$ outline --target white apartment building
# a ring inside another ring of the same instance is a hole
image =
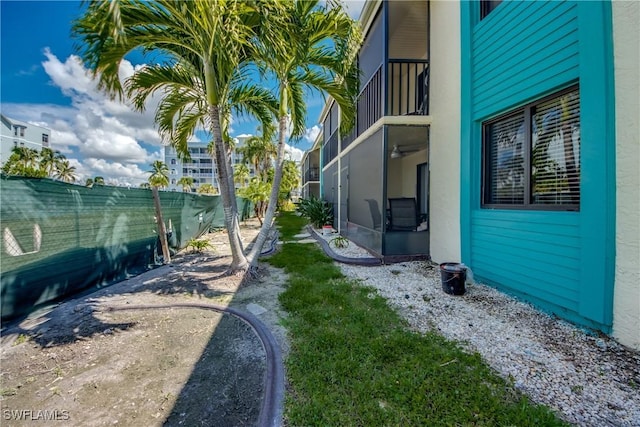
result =
[[[169,185],[168,190],[173,191],[183,191],[183,187],[178,183],[182,177],[191,177],[195,180],[191,191],[196,191],[202,184],[210,184],[219,190],[216,174],[216,168],[211,155],[208,150],[208,142],[189,142],[188,145],[191,158],[191,162],[184,162],[179,158],[175,149],[170,146],[164,147],[164,161],[169,169]],[[248,137],[236,137],[236,149],[232,154],[232,161],[234,166],[242,162],[242,157],[236,150],[243,146]],[[250,170],[251,176],[253,176],[253,169],[251,165],[247,165]]]
[[[12,149],[19,146],[30,148],[41,151],[43,147],[50,147],[50,141],[51,133],[50,129],[21,121],[12,119],[0,113],[1,123],[0,163],[3,164],[10,157]]]

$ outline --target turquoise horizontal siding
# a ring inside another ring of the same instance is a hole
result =
[[[611,34],[611,8],[609,2],[551,1],[508,1],[502,3],[483,20],[479,21],[479,2],[461,2],[462,47],[461,116],[461,235],[462,260],[471,267],[477,279],[530,301],[545,309],[572,321],[609,332],[612,324],[613,269],[615,216],[614,144]],[[581,99],[581,205],[579,212],[483,209],[480,202],[482,179],[482,122],[578,82]]]
[[[474,270],[480,276],[495,280],[502,276],[510,277],[505,286],[514,288],[539,299],[550,299],[556,304],[561,300],[564,307],[577,308],[579,303],[580,269],[580,242],[579,215],[575,213],[548,213],[517,211],[489,211],[479,210],[472,213],[471,257],[474,263]]]
[[[521,104],[577,79],[579,74],[579,65],[578,20],[576,10],[576,3],[554,2],[505,2],[486,19],[476,26],[473,36],[472,75],[473,119],[481,119]],[[500,25],[491,25],[492,22],[500,22]]]

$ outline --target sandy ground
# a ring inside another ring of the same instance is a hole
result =
[[[179,426],[231,426],[254,425],[258,417],[263,394],[265,363],[264,350],[251,328],[232,316],[196,308],[129,309],[134,306],[185,303],[208,303],[253,311],[273,332],[283,351],[287,352],[286,332],[280,323],[283,315],[278,306],[278,297],[286,278],[282,272],[261,264],[259,278],[240,286],[241,277],[223,275],[230,261],[226,232],[215,232],[206,236],[213,246],[202,253],[179,253],[170,264],[64,303],[15,324],[3,325],[0,349],[2,426],[60,425],[69,426]],[[247,244],[257,235],[258,222],[248,221],[242,228],[243,241]]]

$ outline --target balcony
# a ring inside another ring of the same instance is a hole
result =
[[[334,116],[334,106],[330,107],[324,121],[323,165],[327,165],[352,143],[384,117],[407,117],[406,120],[393,120],[393,124],[419,125],[425,121],[408,116],[429,116],[429,14],[427,1],[399,1],[397,2],[381,2],[378,9],[372,12],[370,24],[358,56],[358,61],[361,77],[360,92],[356,101],[356,112],[355,125],[349,134],[338,139]]]
[[[370,127],[384,115],[389,116],[429,115],[429,60],[415,60],[392,59],[387,64],[387,83],[383,88],[383,66],[379,67],[361,91],[357,101],[357,117],[355,127],[349,134],[342,138],[341,149],[343,150],[354,140]],[[384,105],[386,92],[386,104]]]
[[[335,130],[327,142],[323,146],[323,157],[325,164],[329,162],[335,158],[338,154],[338,142],[339,130]]]
[[[317,167],[310,167],[309,169],[305,171],[303,178],[303,184],[312,181],[319,181],[319,168]]]

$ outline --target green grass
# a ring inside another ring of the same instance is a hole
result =
[[[286,241],[293,239],[293,236],[301,232],[301,230],[307,223],[307,219],[303,217],[297,215],[292,211],[281,211],[278,217],[276,223],[280,226],[279,231],[281,240]],[[285,218],[287,220],[280,220]]]
[[[285,411],[288,425],[297,426],[545,426],[565,425],[547,408],[533,404],[487,366],[479,355],[464,352],[457,345],[434,333],[422,335],[408,331],[405,322],[373,291],[344,277],[336,266],[315,246],[286,243],[278,253],[268,259],[272,265],[285,269],[290,275],[287,289],[279,298],[289,315],[287,322],[291,338],[291,352],[287,360],[288,394]],[[299,232],[306,220],[284,212],[278,219],[282,234]]]

